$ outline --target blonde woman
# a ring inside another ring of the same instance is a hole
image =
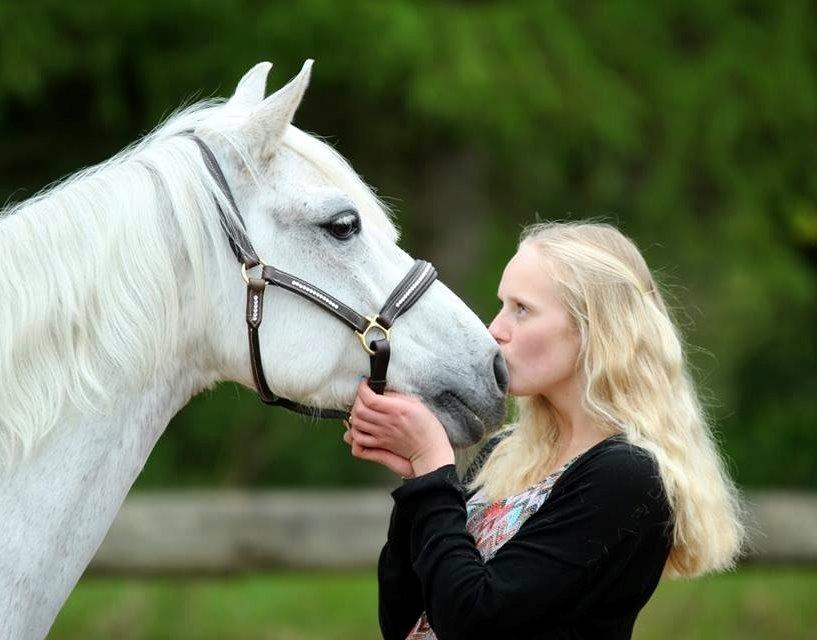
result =
[[[658,287],[635,244],[610,225],[589,223],[551,223],[532,226],[524,232],[517,251],[506,267],[497,291],[502,307],[490,326],[508,364],[510,392],[518,406],[518,421],[501,431],[476,476],[463,487],[456,473],[454,454],[440,422],[419,400],[396,394],[376,396],[362,383],[344,437],[354,456],[381,463],[407,479],[392,493],[395,503],[378,569],[380,626],[385,639],[423,639],[630,638],[637,615],[652,595],[662,575],[691,577],[733,566],[743,539],[737,492],[724,467],[686,367],[681,336],[672,321]]]

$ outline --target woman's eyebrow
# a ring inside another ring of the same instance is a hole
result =
[[[519,303],[527,307],[533,307],[534,305],[533,301],[526,298],[513,295],[507,296],[507,301],[514,303]],[[505,302],[498,292],[497,296],[500,302]]]

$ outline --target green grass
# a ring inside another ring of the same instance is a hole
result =
[[[676,640],[716,640],[733,639],[756,640],[803,640],[817,638],[817,567],[787,568],[754,567],[742,569],[735,573],[719,575],[683,582],[673,581],[660,585],[653,597],[639,616],[634,637],[638,639],[669,638]]]
[[[49,638],[53,640],[89,640],[115,638],[119,640],[366,640],[379,638],[376,611],[376,580],[373,571],[353,573],[280,573],[192,579],[87,577],[80,582],[57,619]],[[638,619],[634,636],[638,640],[655,638],[690,639],[804,639],[817,637],[817,568],[744,568],[736,573],[692,581],[663,583]]]

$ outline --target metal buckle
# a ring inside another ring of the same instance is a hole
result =
[[[369,355],[374,355],[375,352],[370,348],[366,340],[366,337],[370,330],[377,329],[381,331],[385,336],[386,340],[390,340],[390,329],[387,329],[377,322],[377,316],[365,316],[365,318],[369,323],[365,330],[362,332],[355,332],[359,339],[363,347]]]
[[[245,282],[245,284],[249,285],[249,276],[248,276],[246,263],[242,263],[241,268],[241,273],[242,277]],[[267,265],[259,260],[259,264],[251,268],[259,267],[263,268]]]

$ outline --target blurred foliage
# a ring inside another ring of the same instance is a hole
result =
[[[275,62],[269,86],[282,85],[308,56],[317,59],[312,82],[296,123],[329,139],[398,211],[406,250],[436,262],[444,279],[488,321],[495,309],[495,286],[523,225],[536,219],[605,217],[634,238],[664,283],[687,338],[696,375],[736,475],[742,483],[817,487],[817,294],[817,144],[817,10],[811,1],[710,0],[646,2],[442,2],[305,0],[298,3],[210,0],[126,3],[0,2],[0,194],[16,202],[51,180],[105,158],[151,128],[183,101],[211,95],[229,95],[241,73],[262,58]],[[313,484],[380,481],[382,472],[349,458],[336,425],[313,426],[265,408],[248,394],[230,387],[197,399],[172,423],[149,462],[139,484]]]

